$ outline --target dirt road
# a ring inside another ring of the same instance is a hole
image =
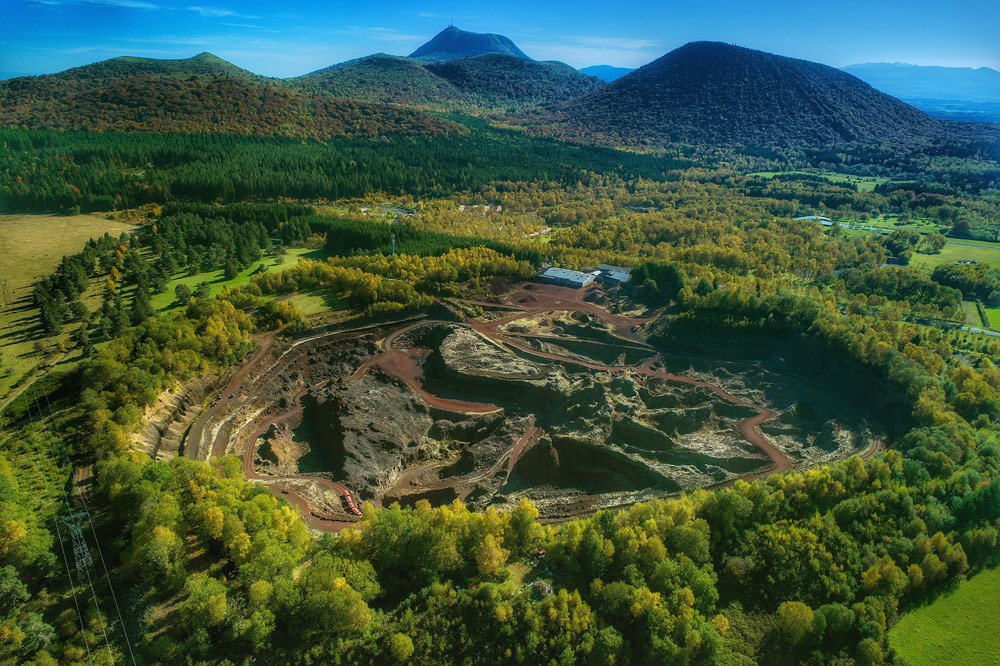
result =
[[[354,381],[367,374],[373,366],[378,366],[388,374],[402,380],[430,406],[443,410],[466,414],[481,414],[495,412],[501,410],[497,405],[444,398],[432,394],[424,389],[420,380],[422,376],[422,369],[409,348],[397,348],[396,342],[401,336],[429,323],[436,323],[429,321],[424,321],[404,327],[390,334],[382,343],[382,353],[361,365],[353,374],[343,380],[344,384]]]
[[[678,383],[707,388],[729,403],[753,409],[758,413],[739,422],[737,429],[744,438],[768,456],[772,463],[770,468],[747,474],[741,478],[756,478],[770,473],[786,471],[792,467],[791,460],[758,431],[759,426],[776,414],[770,409],[732,395],[716,384],[686,376],[654,370],[653,366],[662,358],[658,353],[637,366],[607,365],[538,350],[517,340],[518,335],[507,335],[500,328],[511,322],[543,312],[558,311],[587,312],[606,320],[614,326],[617,336],[623,339],[623,347],[653,349],[635,330],[649,319],[612,314],[585,300],[594,289],[577,290],[547,285],[527,284],[506,299],[515,302],[520,311],[488,322],[469,321],[463,324],[482,334],[501,347],[512,347],[524,353],[545,359],[598,371],[615,372],[629,371]],[[427,393],[417,381],[420,371],[420,365],[403,350],[396,350],[393,345],[401,335],[419,326],[440,322],[427,321],[400,330],[386,338],[381,355],[363,365],[345,381],[350,381],[364,374],[371,365],[376,364],[414,388],[429,405],[443,400]],[[412,480],[444,464],[432,463],[412,470],[401,477],[388,494],[420,493],[469,485],[496,472],[506,459],[510,475],[525,443],[541,431],[534,426],[510,451],[502,455],[491,468],[482,473],[448,479],[416,488],[410,487]],[[474,407],[481,404],[461,401],[463,412],[470,413],[477,411]]]
[[[213,419],[225,413],[228,408],[228,403],[238,395],[248,373],[255,367],[271,348],[279,331],[273,331],[258,338],[258,347],[233,375],[220,394],[209,408],[204,411],[192,425],[182,444],[185,457],[194,460],[201,458],[202,440],[205,425]]]
[[[744,477],[758,476],[791,468],[791,461],[759,432],[759,426],[775,414],[768,408],[731,395],[721,387],[706,381],[654,370],[659,354],[636,366],[606,365],[536,349],[522,342],[523,336],[505,333],[501,328],[512,321],[547,312],[584,312],[608,322],[624,348],[653,349],[638,332],[649,318],[613,314],[586,299],[596,293],[596,288],[576,289],[528,283],[509,293],[498,306],[507,312],[493,321],[467,321],[462,323],[486,337],[493,344],[543,359],[598,371],[636,373],[709,389],[725,401],[753,409],[758,413],[738,423],[740,435],[768,456],[772,463],[770,468]],[[267,477],[258,474],[254,464],[256,441],[272,425],[298,416],[303,408],[299,406],[276,415],[264,416],[242,427],[251,433],[248,438],[236,431],[235,440],[243,443],[242,462],[246,478],[268,485],[273,491],[299,509],[307,523],[316,529],[335,531],[353,523],[358,517],[347,512],[333,514],[317,509],[302,495],[303,484],[316,483],[342,497],[349,508],[351,492],[341,484],[319,476]],[[427,391],[422,384],[422,369],[419,362],[420,350],[401,344],[401,338],[421,326],[439,323],[454,324],[423,319],[414,322],[411,318],[394,323],[403,325],[385,337],[379,354],[365,362],[342,381],[348,383],[359,379],[374,367],[401,380],[431,407],[466,414],[483,414],[500,410],[496,405],[444,398]],[[398,479],[392,490],[404,494],[467,486],[496,473],[506,465],[507,475],[512,472],[523,450],[542,433],[534,424],[515,444],[484,471],[461,477],[450,478],[414,488],[410,481],[445,464],[439,461],[409,470]],[[231,378],[217,400],[192,426],[185,451],[188,457],[202,456],[204,430],[208,422],[217,423],[238,395],[250,372],[264,358],[274,341],[274,333],[263,337],[253,355]],[[296,341],[256,377],[268,376],[294,348],[333,335],[349,335],[391,325],[385,323],[340,331],[327,332]],[[228,423],[221,426],[214,442],[208,444],[212,454],[223,454],[231,436]]]
[[[324,525],[328,526],[332,523],[350,524],[356,520],[356,516],[346,511],[342,514],[333,515],[315,511],[303,497],[286,481],[258,474],[254,462],[258,440],[271,426],[293,418],[302,412],[302,405],[269,418],[257,424],[256,428],[246,440],[246,448],[242,455],[242,468],[245,479],[272,484],[281,485],[281,495],[300,508],[305,507],[309,509],[308,514],[319,520]],[[345,499],[353,496],[346,486],[322,477],[302,477],[326,487]]]

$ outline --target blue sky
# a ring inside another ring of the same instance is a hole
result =
[[[490,2],[433,2],[316,0],[275,2],[249,0],[0,0],[0,72],[49,73],[119,55],[177,58],[208,50],[254,72],[275,76],[295,76],[351,58],[378,52],[406,55],[452,21],[466,30],[507,34],[532,58],[561,60],[577,67],[598,64],[637,67],[693,39],[718,40],[840,66],[861,62],[890,61],[957,66],[989,66],[1000,70],[1000,0],[963,0],[959,2],[852,0],[816,3],[800,0],[772,0],[766,3],[702,0],[696,2],[557,0]]]

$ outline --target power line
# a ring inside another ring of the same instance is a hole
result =
[[[65,566],[81,630],[81,634],[86,648],[89,663],[93,665],[93,657],[87,637],[87,631],[77,595],[72,573],[70,569],[57,514],[56,503],[53,499],[49,487],[47,476],[42,473],[33,457],[29,454],[28,459],[35,471],[36,475],[41,481],[51,511]],[[0,316],[4,321],[4,327],[10,324],[6,311],[8,304],[6,281],[4,281],[3,289],[4,301],[4,307],[0,309]],[[37,398],[37,393],[31,397],[32,381],[23,391],[32,399],[38,411],[39,420],[43,418]],[[37,424],[31,413],[30,403],[25,406],[25,412],[33,428]],[[6,256],[10,256],[10,247],[4,234],[0,231],[0,241],[8,251]],[[96,593],[90,585],[95,605],[103,628],[103,620],[100,616],[100,610],[97,600]],[[51,443],[49,443],[49,461],[58,473],[58,468],[51,450]],[[68,509],[69,505],[64,492],[62,498]],[[33,449],[45,455],[41,448],[37,446]],[[109,655],[114,662],[113,655],[108,642]],[[105,630],[105,638],[107,644],[107,634]]]
[[[70,579],[71,588],[81,628],[81,634],[84,641],[88,656],[88,661],[93,665],[93,661],[86,635],[86,630],[83,619],[78,600],[76,595],[75,588],[69,566],[68,559],[66,555],[65,548],[61,535],[61,531],[58,526],[59,521],[55,518],[54,522],[56,526],[59,543],[67,573]]]
[[[109,639],[100,606],[98,597],[89,573],[89,567],[83,568],[86,573],[89,586],[91,590],[95,608],[97,611],[99,620],[112,664],[116,663],[115,662]],[[38,393],[35,385],[30,385],[25,391],[31,395],[27,396],[34,402],[39,415],[40,420],[44,418],[38,398]],[[46,442],[49,450],[49,459],[52,465],[58,470],[58,465],[55,458],[50,439],[46,438]],[[62,498],[68,512],[72,510],[67,495],[64,490]],[[76,560],[78,554],[77,551],[78,546],[75,534],[71,531],[71,537],[74,541],[74,555]],[[78,579],[81,566],[81,561],[77,558]],[[86,560],[89,560],[92,566],[92,560],[89,555],[89,550],[86,555]],[[26,407],[26,413],[30,416],[30,405]],[[77,536],[82,540],[82,531]],[[49,408],[51,418],[52,415],[51,404]],[[85,540],[83,540],[83,547],[86,548]],[[70,468],[72,471],[72,465],[70,460]]]
[[[92,592],[97,610],[99,619],[112,662],[114,665],[114,658],[103,617],[98,604],[96,592],[90,574],[90,569],[95,567],[81,529],[82,512],[78,512],[62,519],[63,524],[68,527],[73,545],[74,557],[79,578],[81,571],[86,574],[87,580]]]
[[[82,563],[84,567],[102,628],[111,659],[114,664],[114,659],[111,649],[110,643],[101,613],[97,597],[89,571],[90,567],[95,567],[81,529],[82,516],[78,513],[71,516],[76,518],[72,525],[66,523],[70,528],[70,533],[74,546],[74,554],[77,563],[78,575]],[[95,525],[87,504],[85,495],[81,489],[79,494],[99,555],[118,618],[119,624],[128,649],[130,658],[134,666],[136,662],[130,639],[128,635],[128,631],[117,600],[117,595],[100,544]],[[24,391],[33,393],[30,397],[34,402],[40,419],[44,417],[38,399],[38,392],[32,383]],[[52,444],[50,439],[46,439],[49,452],[50,462],[58,469]],[[6,279],[2,286],[4,301],[4,319],[6,319],[7,297]],[[71,474],[74,467],[67,451],[63,448],[63,454]],[[47,393],[43,395],[47,405],[50,417],[55,414]],[[5,235],[0,231],[0,241],[8,250],[8,256],[10,256],[10,247]],[[64,492],[63,499],[67,508],[70,509],[69,501]],[[57,531],[59,535],[61,548],[63,548],[61,532],[56,523]],[[56,424],[56,432],[62,435],[61,428]],[[30,406],[26,411],[30,420]],[[45,489],[48,494],[47,483]],[[67,573],[69,574],[67,561]]]
[[[120,609],[114,587],[103,553],[91,513],[87,504],[85,494],[81,487],[78,494],[90,526],[108,584],[119,620],[123,636],[126,642],[131,660],[135,666],[136,663],[126,625]],[[63,453],[68,465],[73,469],[72,462],[64,448]],[[53,409],[46,393],[44,397],[51,416]],[[54,455],[52,451],[51,442],[49,442],[50,454]]]
[[[77,613],[83,639],[88,657],[88,662],[92,665],[93,659],[87,638],[87,632],[80,607],[71,570],[68,561],[57,515],[57,511],[48,486],[47,479],[34,460],[29,454],[28,459],[35,471],[36,476],[41,479],[42,486],[53,514],[53,522],[57,532],[57,536],[62,554],[64,563],[71,587],[71,592]],[[26,407],[26,413],[32,426],[36,424],[31,414],[30,405]],[[50,462],[55,463],[50,458]]]

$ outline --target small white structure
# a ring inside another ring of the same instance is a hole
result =
[[[562,286],[567,286],[575,288],[581,288],[589,284],[593,283],[599,272],[588,273],[566,269],[549,267],[537,275],[541,279]]]
[[[459,204],[459,212],[474,211],[478,211],[483,214],[490,212],[498,213],[502,212],[502,205],[480,204]]]
[[[794,218],[795,221],[815,221],[819,222],[823,226],[832,227],[834,222],[830,218],[814,215],[809,216],[805,216]]]

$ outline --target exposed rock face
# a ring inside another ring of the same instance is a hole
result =
[[[403,385],[373,373],[343,387],[327,399],[310,398],[305,401],[304,421],[311,431],[313,464],[323,468],[336,478],[349,479],[365,498],[389,481],[393,472],[421,458],[428,447],[427,434],[434,422],[426,405]]]
[[[471,329],[457,326],[450,328],[447,335],[441,343],[438,349],[445,364],[452,371],[461,374],[470,374],[507,379],[515,379],[519,378],[533,380],[545,378],[545,371],[536,364],[525,360],[491,342]]]
[[[258,446],[258,468],[275,477],[321,474],[349,489],[356,497],[382,504],[448,503],[458,498],[475,509],[515,503],[521,496],[534,500],[543,515],[559,516],[707,486],[771,467],[771,459],[739,432],[747,420],[762,413],[756,405],[768,405],[770,417],[758,429],[797,465],[841,458],[857,450],[868,436],[864,420],[843,401],[827,397],[823,391],[758,363],[724,362],[679,355],[664,369],[695,384],[664,376],[649,347],[616,336],[604,321],[583,313],[541,313],[509,325],[504,336],[488,335],[489,327],[433,321],[406,327],[393,337],[389,328],[350,339],[319,340],[277,352],[248,385],[247,398],[259,413],[292,415],[264,432]]]

